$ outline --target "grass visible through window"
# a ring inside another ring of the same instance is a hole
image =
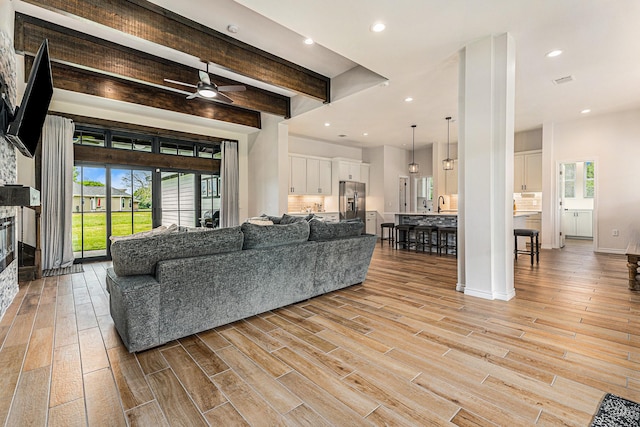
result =
[[[82,213],[73,213],[73,251],[78,252],[83,249],[82,240],[84,238],[84,251],[101,250],[106,250],[106,221],[107,217],[105,212],[90,212],[84,214],[84,224],[82,224]],[[112,227],[112,235],[121,236],[148,230],[152,230],[152,212],[150,211],[136,211],[133,215],[133,228],[132,221],[131,212],[113,212],[111,215]],[[81,231],[84,225],[84,236]]]

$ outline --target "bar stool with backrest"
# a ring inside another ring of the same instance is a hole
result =
[[[380,241],[382,246],[384,240],[388,240],[389,245],[393,245],[395,239],[394,238],[394,232],[395,224],[392,222],[386,222],[381,224],[381,237]],[[386,239],[384,236],[385,234],[385,230],[387,230],[387,235]]]
[[[441,255],[443,250],[446,256],[449,252],[451,248],[457,258],[457,226],[438,226],[438,238],[437,242],[438,254]],[[453,236],[453,239],[450,239],[450,236]],[[452,240],[452,242],[449,241]]]
[[[514,229],[514,260],[517,261],[518,254],[525,254],[530,255],[531,259],[531,264],[533,267],[534,254],[536,259],[536,263],[539,263],[539,231],[534,229]],[[518,250],[518,236],[523,237],[530,237],[530,250]],[[535,245],[534,242],[534,236],[535,238]]]
[[[411,234],[415,227],[414,225],[405,224],[395,225],[395,246],[397,250],[399,246],[401,246],[406,249],[410,249],[414,244],[411,239]]]
[[[424,253],[427,247],[429,252],[431,255],[433,247],[436,243],[433,238],[433,234],[435,231],[437,236],[437,227],[429,225],[419,225],[414,228],[415,238],[415,249],[417,253],[420,248]]]

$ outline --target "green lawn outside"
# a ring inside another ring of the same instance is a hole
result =
[[[82,250],[83,226],[84,226],[84,251],[106,250],[106,213],[101,212],[83,213],[73,213],[73,251],[78,252]],[[119,236],[132,234],[132,223],[131,212],[112,212],[112,235]],[[133,232],[147,231],[152,229],[152,213],[149,209],[148,211],[137,211],[133,213]],[[84,217],[84,224],[82,223]]]

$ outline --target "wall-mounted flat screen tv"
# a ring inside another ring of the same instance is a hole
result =
[[[5,137],[13,143],[26,157],[34,157],[53,92],[53,85],[51,67],[48,48],[48,40],[44,39],[36,55],[22,100],[6,132]]]

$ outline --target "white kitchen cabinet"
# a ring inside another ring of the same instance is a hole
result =
[[[529,192],[542,192],[542,153],[539,151],[530,152],[514,153],[514,193]]]
[[[310,158],[306,158],[306,194],[311,195],[331,195],[331,170],[332,166],[330,160],[326,160]]]
[[[361,182],[361,163],[356,162],[338,161],[338,180],[353,181]]]
[[[307,159],[303,157],[291,156],[289,158],[290,173],[289,176],[289,195],[302,195],[306,194],[307,188]]]
[[[340,218],[339,217],[339,213],[335,212],[324,212],[315,214],[322,218],[325,222],[339,222]]]
[[[562,217],[562,226],[563,234],[567,237],[582,237],[589,238],[593,237],[592,211],[588,210],[564,210]]]
[[[367,234],[376,234],[377,232],[377,212],[375,211],[367,211],[365,216],[366,220],[366,225],[365,230]]]

